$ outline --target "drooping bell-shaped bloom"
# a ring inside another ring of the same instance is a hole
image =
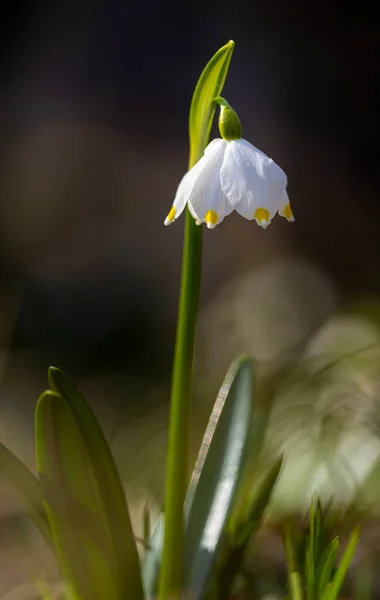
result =
[[[224,139],[220,138],[213,140],[207,147],[202,158],[188,171],[179,184],[173,205],[165,221],[166,226],[178,218],[187,205],[197,224],[206,223],[208,228],[212,229],[234,210],[247,219],[256,221],[261,227],[266,228],[277,212],[289,221],[294,221],[287,192],[287,177],[283,170],[268,156],[240,137],[241,129],[236,124],[241,122],[232,121],[236,134],[231,133],[231,112],[226,114],[223,110],[232,111],[232,119],[239,119],[226,102],[226,106],[221,105],[221,116],[219,120],[219,127]],[[225,118],[223,124],[222,114]]]

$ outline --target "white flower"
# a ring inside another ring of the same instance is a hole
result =
[[[202,158],[187,173],[179,184],[173,205],[165,221],[166,226],[178,218],[187,205],[197,224],[206,223],[208,228],[212,229],[234,210],[247,219],[256,221],[261,227],[266,228],[277,212],[289,221],[294,221],[287,192],[287,177],[283,170],[271,159],[244,139],[228,140],[217,138],[208,145]]]

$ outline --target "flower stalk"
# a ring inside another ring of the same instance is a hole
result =
[[[181,585],[184,542],[184,504],[188,482],[189,452],[189,434],[191,410],[191,384],[195,333],[199,300],[202,258],[202,228],[198,227],[189,209],[186,213],[181,282],[171,394],[170,424],[166,478],[165,503],[165,532],[158,595],[158,600],[178,600],[182,594]],[[189,135],[190,147],[189,172],[200,161],[208,144],[215,107],[213,99],[221,94],[226,77],[235,42],[229,41],[226,45],[219,49],[209,61],[202,72],[194,91],[189,114]],[[164,223],[168,224],[177,218],[176,207],[174,205]]]
[[[184,525],[183,508],[188,481],[189,453],[189,434],[191,399],[191,383],[194,343],[200,289],[202,254],[202,228],[197,226],[189,211],[187,210],[185,226],[181,282],[172,384],[168,457],[166,476],[165,509],[165,532],[162,567],[160,579],[159,600],[176,600],[180,597]],[[196,163],[199,157],[189,159],[189,169]]]

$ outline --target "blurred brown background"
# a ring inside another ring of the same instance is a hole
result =
[[[0,439],[33,467],[33,412],[36,399],[46,385],[46,366],[59,365],[79,382],[88,395],[114,445],[123,475],[159,498],[162,492],[168,401],[182,246],[183,218],[167,230],[162,224],[188,160],[187,115],[194,85],[206,61],[224,43],[234,38],[236,47],[224,94],[241,117],[244,137],[273,157],[289,175],[289,191],[296,220],[292,226],[277,217],[266,232],[234,214],[214,231],[204,231],[204,265],[197,367],[199,386],[207,381],[212,401],[223,373],[237,351],[247,350],[266,364],[323,322],[345,298],[374,296],[380,291],[378,230],[380,225],[378,128],[379,122],[379,25],[372,2],[356,4],[287,2],[189,2],[101,0],[57,3],[33,0],[2,5],[0,93]],[[21,576],[17,561],[7,560],[18,575],[0,586],[2,594],[25,576],[30,581],[35,564]],[[5,493],[0,512],[9,516],[14,506]]]

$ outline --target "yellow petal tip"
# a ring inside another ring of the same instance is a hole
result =
[[[206,221],[207,227],[208,229],[212,229],[215,228],[219,218],[218,214],[214,211],[213,210],[209,210],[206,214],[204,218],[205,223]]]
[[[254,214],[254,218],[256,221],[258,225],[265,229],[266,229],[269,224],[270,220],[270,215],[268,210],[263,208],[257,208]]]
[[[286,206],[281,209],[280,214],[282,216],[286,218],[289,222],[293,222],[295,221],[290,204],[288,203]]]
[[[164,222],[164,225],[167,226],[171,224],[174,220],[175,218],[176,210],[174,206],[171,209]]]

